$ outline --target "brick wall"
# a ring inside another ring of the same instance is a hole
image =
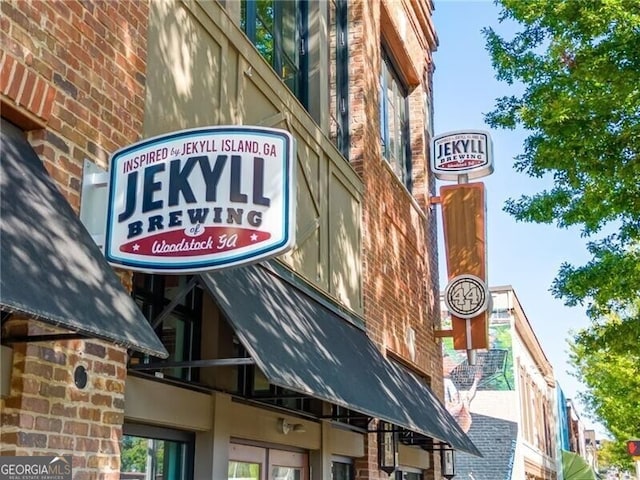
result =
[[[425,153],[430,140],[424,136],[425,116],[424,95],[430,76],[425,74],[421,82],[409,96],[413,174],[416,181],[411,196],[398,180],[381,154],[379,134],[379,72],[381,59],[380,2],[350,2],[350,28],[349,32],[351,100],[350,104],[351,126],[351,162],[365,183],[363,210],[364,283],[365,313],[369,334],[375,341],[396,353],[401,358],[431,377],[435,391],[441,390],[440,351],[433,334],[434,325],[439,322],[437,255],[434,214],[426,201],[434,183],[428,171],[428,158]],[[430,68],[429,58],[421,47],[426,40],[418,41],[421,32],[410,30],[404,34],[410,58],[415,60],[414,69],[422,74]],[[403,3],[388,2],[388,9],[395,20],[405,15],[407,25],[416,24],[409,19],[413,13],[402,9]],[[416,352],[412,355],[406,343],[407,330],[412,328],[416,337]]]
[[[381,60],[381,2],[354,1],[349,3],[349,14],[351,150],[351,162],[366,186],[363,207],[363,272],[364,310],[368,334],[387,353],[428,377],[435,394],[442,395],[442,364],[440,348],[434,337],[434,327],[439,324],[439,297],[436,226],[434,212],[428,205],[428,196],[433,193],[434,181],[428,170],[428,158],[426,154],[430,141],[425,135],[425,90],[430,91],[430,52],[423,47],[428,43],[420,31],[408,29],[403,36],[409,57],[414,63],[414,68],[422,77],[422,82],[410,94],[409,103],[414,186],[411,196],[382,157],[379,131],[379,80]],[[366,456],[356,461],[356,479],[389,478],[377,468],[377,447],[374,436],[370,434],[365,446]],[[387,1],[387,9],[393,21],[406,25],[417,25],[413,10],[402,9],[410,3]],[[437,457],[431,461],[435,468],[426,473],[426,478],[437,478],[439,461]],[[415,333],[415,351],[411,351],[406,340],[410,328]]]
[[[148,3],[143,1],[93,2],[55,0],[51,1],[1,1],[2,25],[1,41],[4,49],[1,59],[3,115],[26,129],[44,126],[30,131],[29,138],[40,154],[49,173],[57,180],[60,189],[74,208],[79,208],[79,192],[83,159],[87,158],[106,168],[109,153],[141,138],[144,104]],[[47,108],[43,115],[36,107],[44,104]],[[24,122],[29,117],[34,123]]]
[[[79,210],[83,160],[88,159],[107,169],[108,154],[139,139],[142,132],[145,86],[147,23],[149,7],[148,1],[6,1],[1,1],[0,99],[2,103],[2,115],[27,131],[29,139],[63,194],[74,209]],[[74,480],[119,478],[119,443],[122,433],[126,363],[126,350],[102,341],[71,340],[15,343],[10,396],[0,402],[2,424],[1,455],[35,455],[73,454]],[[41,323],[14,315],[3,329],[2,335],[51,333]],[[76,388],[73,378],[74,369],[81,364],[88,370],[88,382],[85,388]],[[122,274],[125,286],[131,278]]]
[[[2,428],[0,455],[73,455],[73,479],[119,479],[119,443],[123,418],[125,378],[126,374],[126,349],[103,342],[71,340],[56,342],[29,342],[13,344],[13,369],[10,395],[0,403]],[[24,318],[14,316],[3,329],[3,336],[35,335],[65,333]],[[74,372],[77,366],[83,366],[89,375],[86,387],[80,389],[74,382]]]

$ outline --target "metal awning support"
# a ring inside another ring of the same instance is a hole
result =
[[[139,371],[150,370],[159,370],[173,368],[187,368],[210,367],[236,366],[241,365],[252,365],[256,362],[251,358],[229,358],[227,359],[212,359],[188,361],[168,362],[157,362],[132,365],[128,367],[131,370]]]

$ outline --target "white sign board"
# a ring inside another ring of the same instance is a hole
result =
[[[144,272],[182,273],[212,270],[252,262],[282,253],[292,247],[294,240],[295,198],[295,141],[289,132],[270,128],[237,126],[225,126],[184,130],[144,140],[115,152],[111,157],[109,193],[105,239],[105,257],[113,265]]]
[[[468,319],[473,318],[487,310],[489,305],[491,296],[488,288],[482,279],[476,276],[468,274],[464,274],[455,277],[451,280],[445,289],[444,298],[445,304],[450,313],[460,318]]]
[[[488,132],[477,130],[462,130],[445,133],[435,136],[433,140],[433,148],[431,154],[431,169],[439,180],[457,180],[461,175],[466,175],[468,179],[480,178],[493,173],[493,148],[491,138]]]

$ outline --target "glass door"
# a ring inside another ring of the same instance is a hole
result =
[[[269,480],[308,480],[308,458],[306,453],[293,452],[287,451],[275,450],[271,449],[269,452],[269,469],[270,473]]]
[[[245,445],[231,444],[229,453],[228,480],[309,480],[308,465],[308,457],[306,453],[295,452]]]
[[[265,480],[265,469],[267,449],[259,447],[235,444],[231,444],[229,451],[228,476],[228,480]]]

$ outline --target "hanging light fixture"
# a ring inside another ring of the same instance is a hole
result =
[[[378,443],[378,457],[379,469],[390,475],[397,469],[398,463],[398,436],[392,424],[380,420],[378,427],[377,435]]]
[[[455,452],[453,448],[446,444],[441,444],[442,446],[440,452],[441,466],[441,470],[442,476],[448,479],[452,479],[455,475]]]

